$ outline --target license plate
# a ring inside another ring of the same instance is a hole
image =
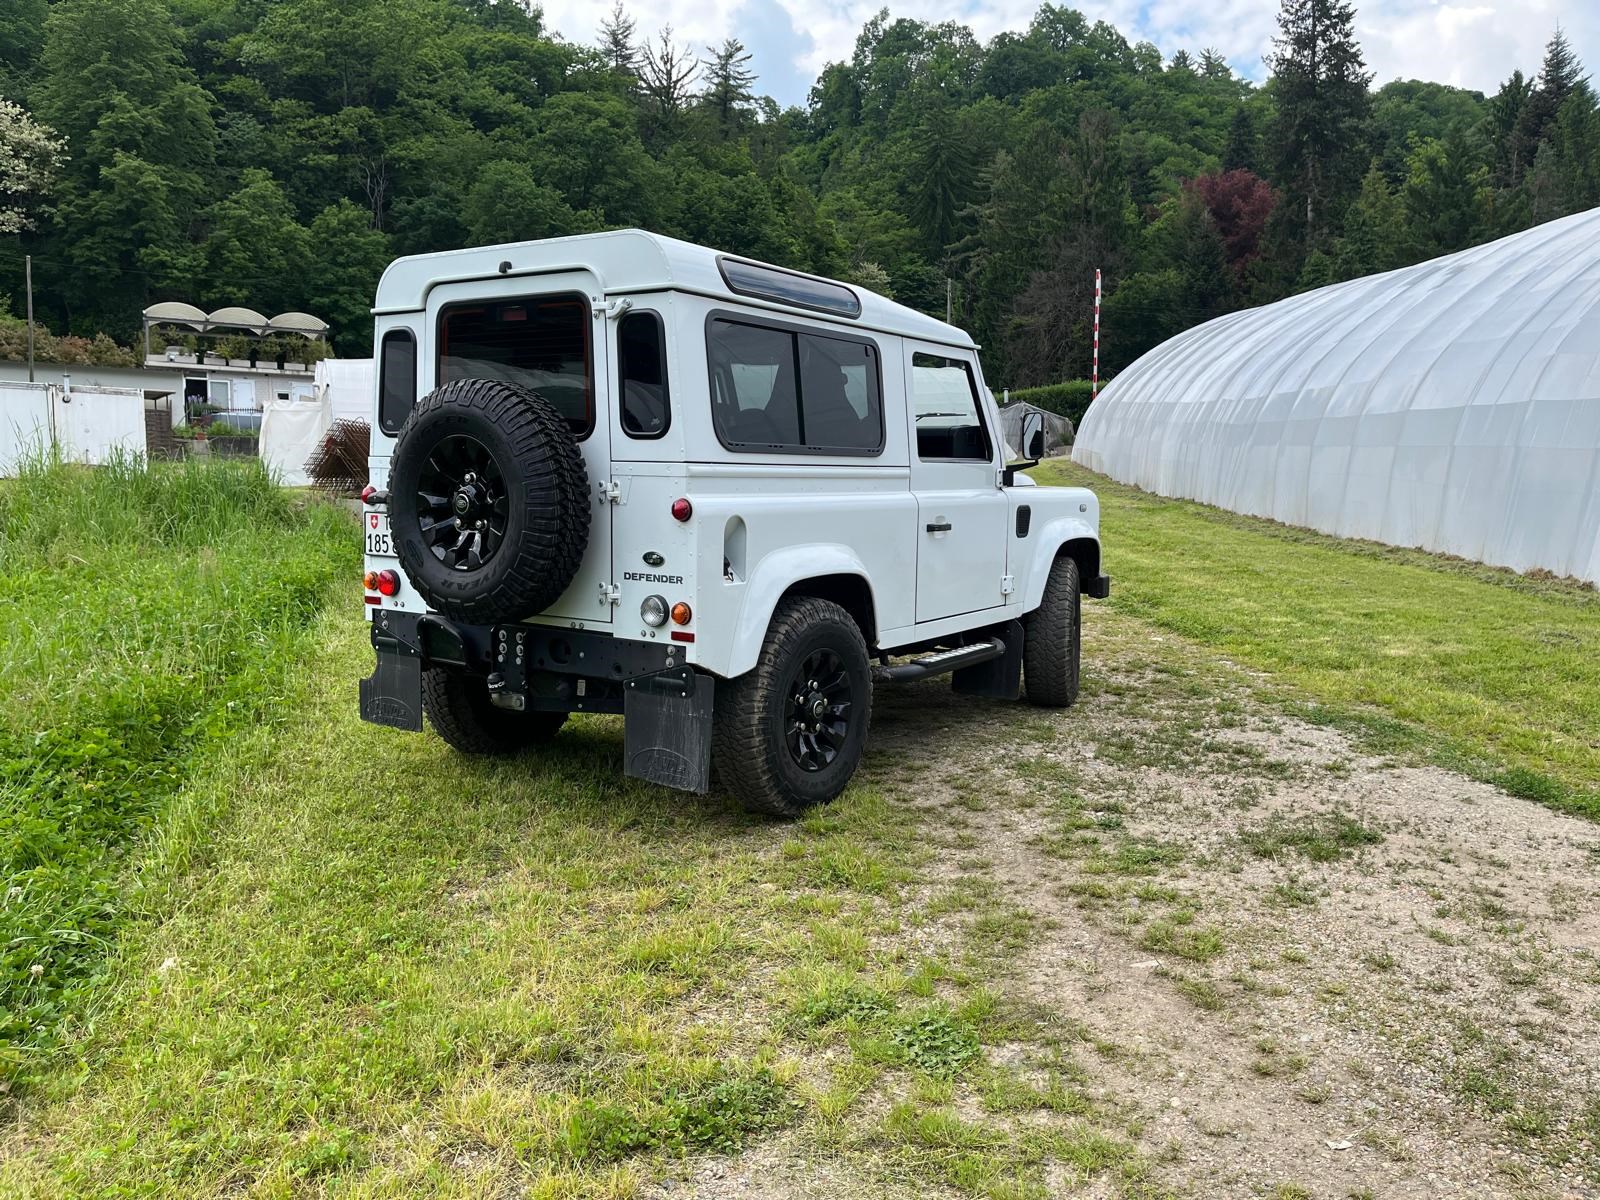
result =
[[[390,531],[389,520],[386,512],[369,511],[366,515],[366,554],[370,556],[395,557]]]

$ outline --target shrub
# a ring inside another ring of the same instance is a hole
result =
[[[1085,380],[1075,380],[1034,388],[1010,390],[1009,399],[1014,402],[1019,400],[1068,418],[1072,421],[1075,429],[1079,426],[1091,402],[1092,382]]]

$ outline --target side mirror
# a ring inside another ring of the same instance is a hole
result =
[[[1021,426],[1021,443],[1020,452],[1025,459],[1036,461],[1043,459],[1045,443],[1043,414],[1037,411],[1024,414]]]

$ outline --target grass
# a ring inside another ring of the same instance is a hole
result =
[[[1553,808],[1600,819],[1600,594],[1582,585],[1513,573],[1419,551],[1348,541],[1192,503],[1153,496],[1054,459],[1034,472],[1041,483],[1089,485],[1101,495],[1106,568],[1114,578],[1112,606],[1272,675],[1271,687],[1299,700],[1303,715],[1354,731],[1378,752],[1418,752]]]
[[[308,627],[341,569],[356,570],[355,540],[349,518],[326,504],[295,504],[254,461],[152,466],[123,460],[94,470],[36,461],[0,490],[0,658],[0,886],[0,1079],[25,1083],[47,1069],[64,1024],[81,1013],[134,899],[126,875],[128,855],[194,769],[281,697],[296,663],[304,656]]]

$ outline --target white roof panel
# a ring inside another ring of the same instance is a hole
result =
[[[562,270],[587,270],[599,278],[604,294],[612,295],[654,290],[679,290],[726,299],[733,303],[830,321],[844,326],[900,334],[949,345],[974,347],[967,332],[853,284],[844,284],[860,299],[862,312],[854,318],[760,300],[733,293],[723,279],[717,261],[724,256],[748,262],[753,260],[637,229],[621,230],[399,258],[385,271],[379,283],[374,311],[380,314],[424,309],[430,289],[444,282],[499,276],[501,263],[510,262],[510,274],[550,273]]]

